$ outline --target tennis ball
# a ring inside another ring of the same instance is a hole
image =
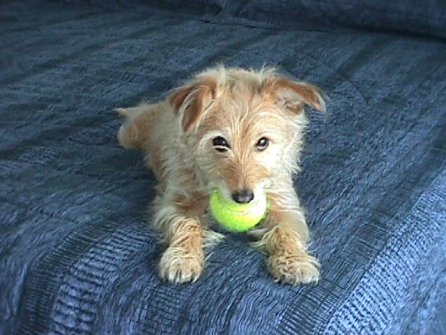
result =
[[[218,223],[227,230],[233,232],[245,232],[257,225],[265,216],[267,211],[267,201],[266,196],[257,196],[252,202],[245,204],[240,204],[225,197],[218,189],[212,192],[210,199],[210,209],[213,216]]]

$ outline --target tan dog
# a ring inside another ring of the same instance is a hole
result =
[[[218,187],[228,198],[241,203],[250,202],[253,198],[267,194],[270,204],[268,215],[261,230],[256,231],[259,241],[255,244],[268,253],[268,268],[275,279],[285,283],[296,284],[317,281],[319,277],[318,261],[306,251],[309,235],[304,213],[293,186],[292,176],[298,171],[299,153],[302,147],[303,130],[308,122],[304,114],[304,104],[324,112],[325,104],[321,92],[315,87],[303,82],[294,82],[280,77],[271,69],[257,71],[217,67],[201,73],[184,86],[174,91],[167,100],[152,104],[143,104],[135,108],[118,109],[119,113],[126,117],[126,122],[120,127],[118,138],[122,147],[140,149],[145,152],[148,167],[153,171],[159,183],[153,225],[161,234],[168,246],[160,261],[160,276],[170,282],[181,283],[198,279],[204,268],[205,259],[203,250],[204,246],[218,241],[220,235],[210,230],[206,215],[210,191]]]

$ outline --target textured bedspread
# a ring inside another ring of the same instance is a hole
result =
[[[83,4],[36,1],[9,1],[0,3],[0,334],[382,334],[440,334],[445,332],[446,250],[446,46],[442,39],[362,30],[315,29],[270,27],[240,18],[222,19],[211,11],[204,16],[154,10],[149,6],[107,7]],[[322,262],[322,279],[317,286],[290,287],[274,283],[268,273],[262,255],[248,246],[243,237],[230,236],[213,250],[202,279],[193,284],[174,286],[160,282],[155,268],[163,247],[158,244],[146,221],[151,219],[146,207],[154,195],[154,180],[138,153],[123,150],[117,145],[116,134],[120,121],[111,109],[156,99],[197,71],[218,62],[243,67],[279,66],[285,74],[320,85],[330,97],[327,116],[312,113],[302,171],[295,183],[306,207],[313,237],[312,247]]]

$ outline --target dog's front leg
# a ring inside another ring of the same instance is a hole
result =
[[[162,238],[168,245],[161,258],[159,265],[160,274],[161,278],[172,283],[183,283],[197,280],[203,271],[204,264],[203,240],[205,231],[204,228],[204,217],[203,201],[194,201],[189,204],[183,202],[173,201],[169,201],[159,198],[156,202],[155,228],[162,234]]]
[[[267,263],[270,272],[276,280],[284,283],[296,285],[303,283],[317,282],[319,278],[319,264],[317,260],[307,252],[307,244],[309,237],[308,229],[306,224],[303,210],[300,208],[298,199],[293,189],[287,197],[271,195],[270,200],[270,210],[266,222],[267,231],[257,244],[265,250],[269,255]]]

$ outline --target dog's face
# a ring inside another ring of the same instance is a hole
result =
[[[185,148],[201,174],[201,179],[205,181],[210,188],[219,188],[225,196],[241,203],[247,203],[271,189],[280,189],[279,183],[288,182],[293,172],[297,170],[298,156],[302,143],[302,136],[306,121],[303,108],[305,104],[319,110],[324,110],[324,102],[319,92],[315,87],[302,83],[296,83],[276,77],[272,71],[260,73],[241,70],[222,71],[215,70],[201,74],[196,81],[176,91],[171,97],[170,101],[177,112],[184,133],[183,137]]]

